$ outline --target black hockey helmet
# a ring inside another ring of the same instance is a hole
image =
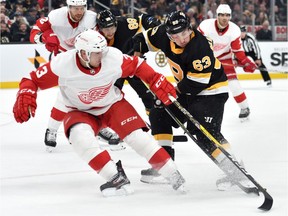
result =
[[[97,15],[96,20],[96,24],[97,24],[99,28],[107,28],[112,26],[116,26],[117,28],[117,21],[115,15],[112,14],[111,11],[107,10],[102,10],[104,11],[100,11]]]
[[[148,27],[144,29],[151,28],[155,27],[161,24],[161,21],[155,17],[153,16],[148,16],[145,21],[146,22],[142,24],[147,26]]]
[[[246,32],[247,31],[246,26],[243,25],[241,26],[240,27],[241,32]]]
[[[169,34],[176,34],[185,30],[185,29],[190,27],[190,23],[189,19],[185,14],[184,12],[180,11],[176,11],[169,13],[166,18],[164,23],[165,23],[166,32]]]

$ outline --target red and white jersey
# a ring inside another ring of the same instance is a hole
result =
[[[90,10],[86,10],[83,17],[80,22],[73,23],[69,17],[68,11],[68,7],[61,7],[61,8],[53,10],[48,14],[48,17],[38,19],[31,32],[30,39],[31,42],[35,43],[35,38],[34,38],[37,33],[46,31],[52,29],[57,36],[60,42],[61,50],[62,51],[70,50],[74,48],[75,38],[77,35],[88,29],[93,29],[96,25],[96,13]]]
[[[221,60],[230,59],[232,58],[233,52],[236,56],[240,55],[240,59],[241,59],[246,56],[245,55],[242,45],[241,38],[241,33],[240,29],[237,25],[230,21],[228,26],[223,32],[219,32],[217,26],[217,20],[215,19],[209,19],[202,21],[199,26],[198,29],[202,34],[209,38],[213,40],[213,50],[216,58],[217,57],[221,62]]]
[[[108,47],[108,51],[102,59],[100,68],[88,69],[82,66],[78,55],[75,49],[59,54],[48,63],[42,66],[35,71],[31,72],[30,75],[34,83],[41,89],[46,89],[58,85],[65,104],[67,108],[80,110],[95,115],[99,115],[105,113],[115,102],[120,101],[123,97],[123,93],[113,84],[121,77],[126,77],[136,75],[141,76],[142,73],[144,77],[144,81],[148,82],[153,79],[155,73],[153,69],[147,65],[144,60],[137,57],[132,57],[124,54],[119,50],[112,47]]]

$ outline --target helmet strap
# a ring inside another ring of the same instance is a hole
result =
[[[78,51],[78,55],[80,59],[84,62],[87,68],[91,69],[90,62],[90,57],[91,53],[90,52],[86,52],[85,50],[85,54],[86,54],[88,60],[84,60],[81,54],[81,50],[79,53]]]

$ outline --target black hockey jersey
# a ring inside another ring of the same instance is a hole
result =
[[[136,18],[118,17],[116,17],[117,21],[117,30],[114,36],[114,39],[108,41],[108,46],[112,46],[117,48],[121,50],[122,52],[126,54],[133,55],[133,41],[132,37],[136,34],[141,32],[146,29],[146,30],[151,27],[154,27],[153,24],[149,26],[149,24],[147,21],[147,19],[152,16],[144,14]]]
[[[222,66],[219,60],[214,56],[212,43],[213,42],[196,30],[193,30],[190,41],[185,48],[178,47],[175,43],[171,41],[166,33],[165,25],[160,25],[149,30],[134,37],[134,48],[136,52],[146,53],[149,49],[151,51],[162,50],[168,59],[169,65],[177,84],[178,89],[183,93],[195,96],[196,95],[213,95],[228,92],[228,82]]]

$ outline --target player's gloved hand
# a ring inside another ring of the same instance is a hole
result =
[[[22,89],[22,87],[21,86],[19,92],[18,90],[16,101],[13,108],[14,117],[16,121],[16,122],[21,123],[28,121],[31,116],[34,117],[37,106],[36,100],[37,96],[37,90],[34,88],[29,88],[29,86],[24,84]]]
[[[51,30],[49,30],[45,31],[42,35],[42,40],[45,44],[46,49],[51,52],[53,52],[55,56],[59,53],[60,42],[56,34]]]
[[[247,57],[243,59],[240,63],[240,64],[244,66],[243,69],[245,72],[253,73],[257,67],[257,65]]]
[[[158,75],[155,75],[151,83],[150,84],[150,88],[163,103],[163,104],[168,105],[172,103],[169,98],[168,96],[169,94],[176,98],[177,97],[176,92],[176,91],[173,85],[168,81],[167,80],[165,76],[160,74],[156,74]]]

